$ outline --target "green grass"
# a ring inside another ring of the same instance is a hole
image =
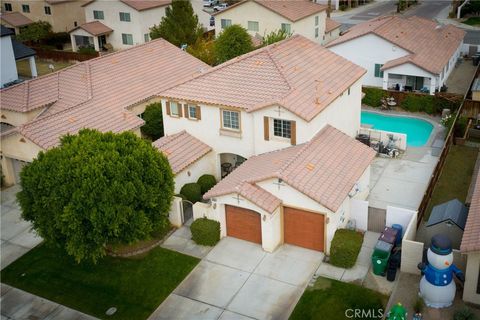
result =
[[[40,59],[36,59],[36,65],[38,76],[41,76],[53,72],[47,67],[51,64],[53,64],[55,68],[54,71],[58,71],[73,64],[69,62],[55,61],[49,61]],[[31,77],[30,67],[28,60],[21,60],[16,62],[18,75],[24,77]]]
[[[324,278],[318,278],[313,288],[308,288],[303,294],[299,302],[296,306],[290,318],[291,320],[302,319],[336,320],[345,319],[351,319],[345,315],[346,309],[354,309],[375,310],[376,314],[371,319],[379,319],[378,309],[383,309],[387,302],[388,297],[377,292],[354,284],[341,282]],[[367,316],[361,319],[369,319]]]
[[[339,229],[335,233],[331,245],[330,263],[335,266],[345,268],[351,268],[354,266],[363,242],[363,235],[360,233],[353,230]]]
[[[480,17],[471,17],[466,20],[461,23],[463,23],[468,25],[475,26],[480,25]]]
[[[142,257],[132,258],[118,258],[106,257],[95,265],[90,263],[76,264],[71,257],[67,256],[59,249],[55,249],[42,244],[32,250],[10,265],[1,272],[2,282],[54,301],[72,308],[97,317],[104,318],[106,310],[113,306],[117,308],[117,312],[108,319],[146,319],[190,272],[198,263],[199,259],[157,247]]]
[[[476,148],[458,145],[454,145],[450,149],[442,172],[436,184],[424,217],[424,220],[428,220],[432,209],[434,206],[453,199],[457,198],[464,203],[466,199],[472,176],[479,150]]]

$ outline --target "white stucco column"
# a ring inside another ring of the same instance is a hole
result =
[[[71,42],[72,50],[73,52],[77,52],[78,48],[75,40],[75,36],[74,34],[70,34]]]
[[[29,65],[31,73],[32,78],[36,78],[38,76],[37,71],[35,59],[35,56],[31,56],[30,58],[29,56]]]
[[[435,94],[436,80],[436,78],[434,77],[431,78],[430,87],[430,94],[433,95]]]
[[[12,159],[4,156],[2,156],[1,163],[2,168],[2,172],[4,176],[4,184],[7,185],[11,185],[15,184],[15,177]]]
[[[272,252],[280,245],[282,237],[281,216],[281,211],[279,206],[276,211],[270,214],[265,212],[261,212],[261,219],[262,241],[262,247],[266,252]]]
[[[385,90],[389,89],[388,88],[388,82],[389,74],[388,72],[384,72],[383,75],[383,81],[382,88]]]
[[[98,36],[94,36],[93,38],[93,42],[95,50],[98,52],[100,52],[100,49],[98,40]]]

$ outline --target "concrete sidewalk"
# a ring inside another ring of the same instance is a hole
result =
[[[73,320],[91,320],[98,319],[93,317],[40,297],[36,296],[24,291],[1,283],[1,318],[11,320],[24,319],[47,320],[62,320],[66,319]]]

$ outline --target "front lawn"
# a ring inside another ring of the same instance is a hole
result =
[[[471,17],[466,20],[462,22],[462,23],[473,26],[477,26],[480,25],[480,17]]]
[[[146,319],[191,271],[199,263],[198,259],[158,247],[143,256],[134,258],[118,258],[106,257],[95,265],[91,263],[76,264],[71,257],[67,256],[59,249],[55,249],[42,244],[32,250],[10,265],[1,272],[2,282],[35,294],[91,315],[101,318],[105,318],[105,311],[111,307],[117,307],[117,312],[108,319]]]
[[[357,231],[344,229],[338,229],[335,233],[331,245],[330,263],[335,266],[343,268],[351,268],[354,266],[362,245],[363,241],[363,235]]]
[[[432,196],[424,216],[424,220],[428,220],[432,209],[434,206],[453,199],[458,198],[461,202],[465,202],[472,177],[479,150],[476,148],[458,145],[453,145],[450,149],[445,162],[443,170],[434,188]]]
[[[351,319],[354,312],[346,310],[353,309],[362,309],[366,311],[370,311],[371,318],[367,317],[361,319],[380,319],[384,308],[389,298],[377,292],[354,284],[342,282],[325,278],[318,278],[313,288],[307,288],[293,312],[290,319],[294,320],[315,319],[328,320]]]

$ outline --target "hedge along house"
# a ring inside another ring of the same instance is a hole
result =
[[[350,218],[350,203],[352,199],[365,199],[369,194],[370,164],[376,155],[375,151],[327,124],[308,142],[302,144],[252,157],[205,194],[204,198],[211,200],[214,213],[210,217],[220,222],[222,236],[230,236],[261,244],[265,251],[272,251],[282,243],[290,244],[329,253],[330,245],[336,229],[345,227]]]
[[[1,163],[6,184],[19,183],[19,172],[22,166],[37,157],[38,152],[58,146],[60,137],[66,134],[74,134],[84,128],[90,128],[105,132],[110,131],[114,132],[133,131],[140,136],[140,127],[145,123],[140,117],[148,104],[159,100],[154,98],[157,93],[193,77],[209,67],[199,60],[162,39],[158,39],[137,47],[110,54],[84,62],[75,65],[50,74],[0,90],[1,122],[9,125],[13,128],[1,133]]]
[[[433,94],[443,86],[454,67],[456,62],[460,55],[465,31],[451,25],[442,26],[433,21],[414,16],[407,18],[396,16],[387,16],[378,18],[356,25],[351,28],[339,38],[329,43],[327,47],[334,52],[368,70],[365,80],[363,85],[378,87],[385,89],[393,89],[413,91],[422,91]]]
[[[191,135],[185,131],[180,132],[169,136],[165,136],[153,142],[153,145],[161,151],[167,157],[170,164],[175,175],[175,193],[179,194],[181,187],[187,183],[197,182],[198,178],[204,174],[215,174],[215,157],[211,147]]]

